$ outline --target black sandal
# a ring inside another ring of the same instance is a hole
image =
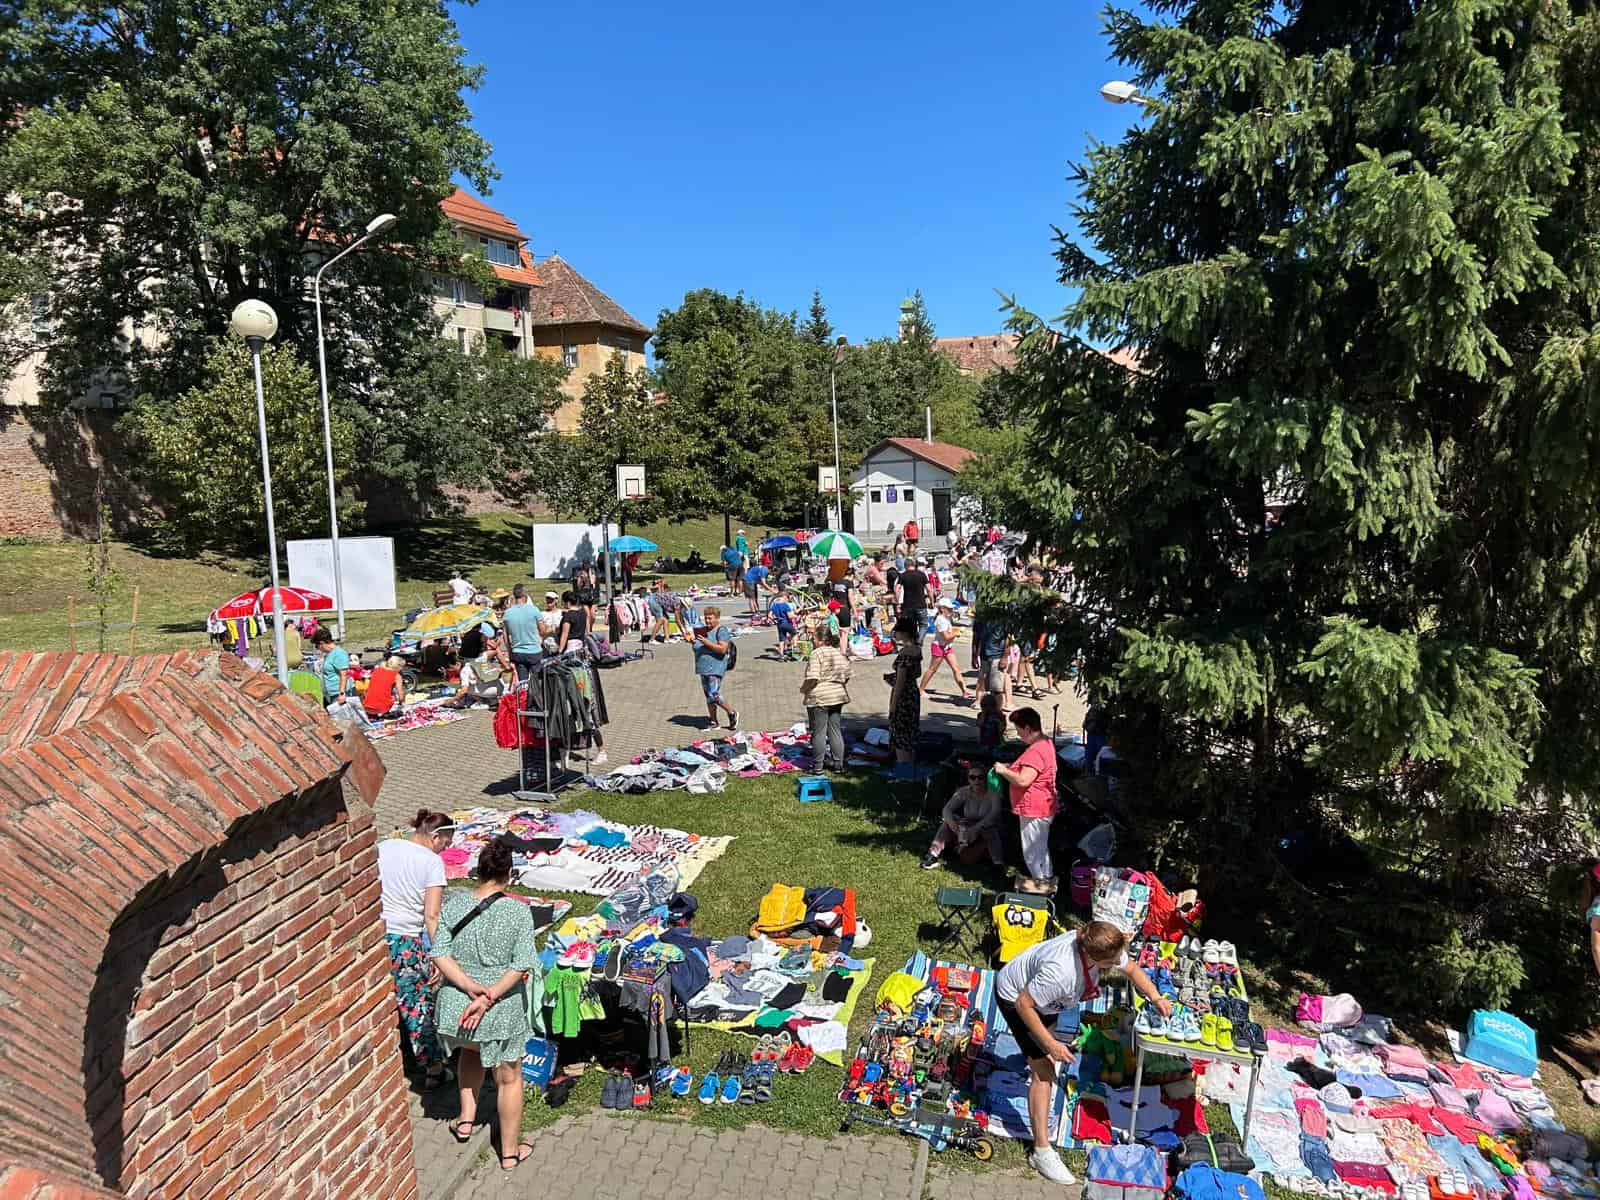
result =
[[[519,1142],[516,1155],[510,1156],[500,1155],[500,1161],[501,1171],[508,1173],[513,1171],[530,1157],[535,1150],[535,1146],[531,1143],[524,1140]],[[512,1163],[508,1168],[507,1162]]]
[[[475,1120],[460,1119],[451,1125],[451,1134],[459,1144],[465,1144],[472,1139],[477,1124]],[[464,1137],[461,1131],[464,1125],[467,1131]]]

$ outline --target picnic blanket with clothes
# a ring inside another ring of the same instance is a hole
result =
[[[455,827],[450,846],[441,852],[448,879],[468,878],[484,845],[501,840],[513,850],[513,879],[519,886],[534,890],[609,896],[653,874],[670,870],[677,887],[688,887],[706,866],[726,852],[732,837],[709,837],[652,825],[628,825],[610,821],[591,811],[553,812],[537,807],[509,812],[482,807],[451,814]]]

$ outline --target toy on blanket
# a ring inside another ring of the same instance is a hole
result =
[[[970,1152],[982,1162],[994,1155],[986,1114],[978,1110],[973,1089],[973,1067],[986,1035],[985,1023],[972,1011],[971,992],[977,977],[970,968],[950,968],[951,978],[944,987],[926,986],[908,974],[896,973],[879,990],[879,1007],[850,1064],[839,1097],[847,1106],[843,1129],[859,1121],[925,1138],[937,1150],[953,1147]]]

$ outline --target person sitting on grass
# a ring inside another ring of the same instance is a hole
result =
[[[777,650],[780,658],[787,661],[792,657],[797,633],[795,610],[787,585],[780,584],[777,590],[778,594],[770,606],[769,611],[774,621],[778,635]]]
[[[1046,1180],[1068,1186],[1076,1182],[1050,1141],[1049,1110],[1056,1079],[1057,1064],[1069,1065],[1075,1061],[1074,1051],[1054,1034],[1056,1015],[1098,995],[1100,974],[1104,969],[1118,968],[1141,995],[1165,1017],[1171,1016],[1171,1003],[1161,996],[1144,971],[1132,963],[1126,953],[1127,935],[1107,921],[1092,921],[1083,928],[1043,941],[1023,951],[1001,970],[996,979],[997,1007],[1029,1064],[1028,1109],[1032,1140],[1029,1162]]]
[[[975,761],[966,764],[966,783],[955,791],[943,809],[941,826],[920,864],[923,871],[935,868],[949,845],[954,842],[958,859],[965,864],[975,863],[986,854],[995,866],[1004,866],[1004,852],[1000,835],[999,822],[1004,809],[1002,793],[989,785],[987,763]]]

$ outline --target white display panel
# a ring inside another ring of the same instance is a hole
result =
[[[387,537],[341,537],[340,554],[345,611],[383,611],[397,607],[394,541]],[[330,539],[290,540],[287,544],[289,584],[321,592],[329,596],[335,595],[332,547]]]

